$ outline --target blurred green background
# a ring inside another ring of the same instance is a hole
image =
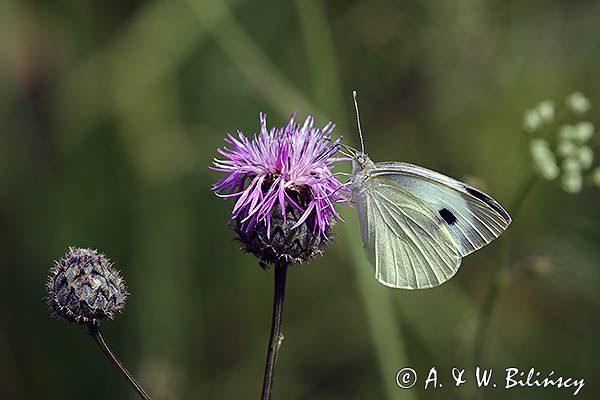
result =
[[[350,91],[358,89],[367,149],[374,160],[401,160],[416,163],[462,179],[470,179],[507,206],[532,171],[525,134],[520,130],[523,110],[548,97],[561,107],[567,94],[580,89],[595,103],[600,102],[600,1],[463,0],[451,2],[336,1],[300,0],[294,2],[194,0],[182,1],[46,1],[2,0],[0,8],[0,399],[134,399],[134,394],[81,328],[50,318],[44,302],[44,281],[54,259],[59,259],[69,245],[93,247],[107,254],[123,272],[131,295],[124,313],[103,327],[106,338],[155,399],[245,399],[259,396],[270,322],[273,273],[261,270],[252,256],[240,252],[227,223],[231,203],[215,197],[209,188],[221,175],[208,169],[227,131],[256,132],[259,112],[265,110],[272,125],[282,124],[292,112],[316,114],[318,125],[333,119],[348,143],[357,142]],[[277,399],[562,399],[571,397],[573,389],[475,389],[473,382],[452,389],[451,367],[463,367],[472,379],[475,335],[480,307],[506,248],[500,240],[466,259],[454,280],[438,288],[419,292],[391,290],[376,283],[362,253],[354,211],[348,207],[342,211],[348,223],[336,225],[337,239],[322,257],[290,271],[284,325],[285,337],[273,394]],[[589,187],[572,196],[555,184],[542,181],[533,187],[510,231],[512,245],[501,291],[492,314],[480,364],[501,374],[504,368],[517,367],[587,380],[578,398],[600,398],[600,268],[600,190]],[[402,391],[395,384],[395,372],[409,365],[422,377],[414,390]],[[424,391],[423,375],[435,365],[444,388]],[[597,107],[586,118],[598,122]]]

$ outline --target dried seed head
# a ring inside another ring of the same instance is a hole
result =
[[[48,298],[48,305],[54,315],[71,322],[83,324],[96,324],[104,318],[113,319],[116,313],[121,311],[124,307],[127,294],[124,282],[117,271],[106,257],[95,250],[71,247],[52,269],[47,282]]]

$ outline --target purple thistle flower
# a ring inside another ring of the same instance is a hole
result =
[[[333,174],[332,169],[334,162],[346,159],[336,157],[341,137],[332,140],[331,135],[335,125],[331,122],[321,129],[313,127],[314,117],[308,116],[302,126],[294,122],[295,113],[288,122],[278,128],[267,129],[266,114],[260,113],[260,132],[249,139],[239,131],[236,138],[229,133],[225,140],[229,146],[217,150],[225,159],[214,159],[214,169],[228,174],[211,187],[214,192],[223,197],[236,199],[230,219],[236,221],[238,235],[248,250],[259,256],[262,260],[276,262],[283,258],[290,262],[303,261],[308,258],[289,253],[289,247],[299,234],[307,236],[297,244],[305,250],[316,241],[320,243],[330,240],[328,236],[332,225],[339,217],[333,205],[348,202],[348,192],[343,184]],[[276,239],[277,227],[283,228],[282,237]],[[265,246],[275,254],[264,255]],[[256,239],[261,243],[261,249],[256,249]],[[251,237],[257,229],[260,238]],[[312,249],[310,256],[319,250]],[[279,245],[286,247],[284,252]]]

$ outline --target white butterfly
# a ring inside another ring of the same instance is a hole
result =
[[[399,162],[386,162],[374,163],[365,153],[356,100],[356,92],[353,92],[361,143],[361,151],[354,151],[352,176],[350,180],[352,198],[355,203],[359,218],[363,243],[367,257],[375,269],[375,276],[380,283],[390,287],[408,289],[421,289],[435,287],[449,280],[458,270],[463,257],[484,246],[499,236],[511,222],[511,218],[499,203],[486,194],[466,184],[436,172],[411,164]]]

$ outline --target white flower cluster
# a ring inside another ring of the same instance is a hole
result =
[[[575,114],[582,114],[586,112],[591,108],[591,104],[589,100],[580,92],[575,92],[567,97],[566,102],[567,107]]]
[[[533,108],[526,111],[524,115],[523,124],[523,129],[526,131],[531,133],[539,129],[545,125],[549,125],[553,122],[555,114],[555,108],[554,103],[550,100],[546,100],[539,103]]]
[[[532,135],[530,143],[530,152],[535,168],[544,179],[553,180],[559,177],[562,188],[567,192],[574,193],[581,191],[584,180],[584,176],[592,167],[594,160],[594,152],[589,143],[595,132],[594,126],[589,122],[579,122],[571,125],[565,124],[558,128],[556,137],[548,140],[541,138],[543,128],[550,125],[554,122],[555,114],[554,102],[546,99],[524,113],[523,129],[530,134],[538,133],[537,137]],[[579,116],[590,109],[590,101],[582,94],[577,92],[567,96],[566,103],[568,110],[574,115]],[[591,173],[591,181],[600,188],[600,167],[596,167]]]
[[[581,122],[574,125],[564,125],[559,128],[558,134],[557,153],[562,159],[561,165],[562,169],[561,183],[564,190],[571,193],[575,193],[581,190],[583,183],[583,173],[591,168],[593,164],[594,153],[591,147],[587,144],[594,134],[594,128],[592,124],[588,122]]]
[[[536,168],[543,178],[549,180],[553,180],[559,176],[560,172],[554,152],[550,148],[549,143],[543,139],[535,138],[530,141],[530,152]]]

